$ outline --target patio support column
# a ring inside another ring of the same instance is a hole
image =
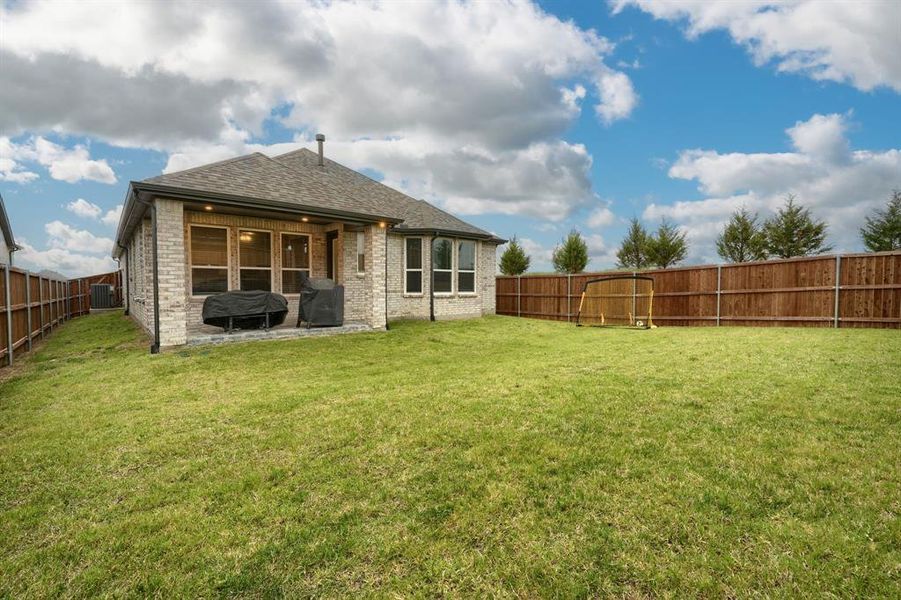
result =
[[[186,289],[184,215],[183,206],[180,201],[158,198],[154,200],[156,221],[156,259],[159,312],[159,342],[161,347],[184,345],[187,341],[187,298]]]
[[[386,245],[387,227],[375,224],[369,226],[371,235],[367,236],[368,246],[365,252],[372,257],[371,298],[370,305],[367,310],[370,325],[375,328],[386,328],[386,271],[384,267],[387,260],[386,251]]]

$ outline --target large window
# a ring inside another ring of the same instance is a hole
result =
[[[281,238],[282,264],[282,293],[289,294],[300,293],[303,280],[310,276],[310,246],[309,237],[305,235],[282,234]]]
[[[240,289],[244,291],[260,290],[265,291],[271,291],[272,283],[272,265],[271,236],[269,232],[246,230],[239,230],[239,256],[240,278]]]
[[[365,233],[359,230],[356,234],[357,273],[361,274],[365,273]]]
[[[190,231],[191,235],[191,281],[193,295],[206,295],[228,291],[228,229],[222,228],[192,226]]]
[[[458,244],[458,292],[463,293],[475,293],[475,251],[476,245],[474,241],[468,240],[460,240]]]
[[[422,294],[422,238],[405,238],[405,257],[404,261],[405,269],[405,286],[404,291],[408,294]]]
[[[450,239],[442,238],[436,238],[433,243],[433,253],[432,257],[433,265],[433,269],[434,293],[452,293],[453,289],[453,244]]]

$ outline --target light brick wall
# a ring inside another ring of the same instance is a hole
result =
[[[152,287],[148,288],[150,280],[150,274],[145,266],[149,263],[150,220],[146,218],[135,230],[127,244],[125,255],[129,279],[128,294],[129,316],[145,329],[149,334],[153,332],[152,310]],[[149,298],[145,294],[146,289],[151,289],[151,294]]]
[[[423,263],[422,284],[423,294],[405,294],[404,236],[389,235],[388,267],[389,319],[428,319],[430,315],[430,279],[429,274],[431,261],[429,236],[421,237]],[[477,265],[476,270],[476,294],[462,294],[455,292],[450,295],[436,295],[434,299],[435,319],[445,319],[475,317],[495,313],[495,305],[496,245],[485,242],[476,242]],[[455,291],[457,278],[457,261],[455,255],[453,276]]]
[[[343,223],[333,223],[322,225],[286,220],[202,212],[186,211],[185,215],[184,236],[187,244],[190,239],[190,225],[211,225],[229,228],[229,289],[240,289],[239,241],[238,236],[242,228],[270,232],[272,236],[273,292],[282,293],[282,255],[281,233],[294,233],[310,235],[310,276],[314,278],[326,277],[327,271],[326,232],[338,230],[337,280],[344,285],[344,321],[360,321],[369,322],[371,315],[371,297],[368,279],[356,277],[356,232],[345,232]],[[183,261],[187,283],[187,320],[188,336],[219,332],[221,328],[204,325],[202,315],[204,297],[191,297],[191,269],[189,249],[186,245]],[[286,324],[296,324],[300,300],[299,294],[284,294],[288,301],[288,315],[285,319]]]
[[[159,254],[158,260],[160,327],[160,347],[183,345],[187,342],[186,312],[187,306],[187,280],[184,267],[185,247],[183,202],[175,200],[157,198],[154,202],[156,207],[157,225],[157,242]]]
[[[365,228],[360,231],[352,230],[345,230],[343,250],[342,270],[344,274],[345,298],[345,321],[362,321],[367,322],[369,317],[369,308],[372,302],[371,295],[373,260],[372,254],[365,251],[371,243],[372,230]],[[359,273],[357,267],[357,233],[362,233],[364,237],[365,271]]]
[[[211,212],[184,211],[182,202],[158,198],[160,261],[161,346],[183,345],[193,335],[217,332],[221,329],[202,325],[202,307],[204,298],[191,295],[190,225],[208,225],[228,228],[229,250],[229,290],[240,287],[239,229],[269,231],[272,236],[272,289],[279,293],[282,288],[281,232],[310,235],[312,277],[326,277],[326,232],[338,229],[337,279],[345,286],[345,321],[365,322],[377,328],[385,327],[385,285],[386,235],[387,249],[388,318],[429,318],[429,237],[421,237],[423,260],[423,293],[419,295],[404,295],[404,236],[390,235],[377,224],[363,226],[366,272],[357,274],[357,230],[339,223],[319,225],[298,221],[233,215]],[[153,332],[152,228],[149,217],[136,230],[123,257],[128,262],[130,315],[149,332]],[[435,296],[435,315],[439,319],[472,317],[495,313],[496,245],[477,241],[476,293]],[[300,296],[287,294],[289,313],[285,322],[289,324],[296,322]],[[453,275],[456,286],[457,271]]]
[[[385,264],[386,256],[386,242],[387,230],[379,225],[371,225],[366,227],[367,232],[366,241],[366,254],[372,257],[373,268],[367,272],[367,285],[370,290],[370,309],[368,322],[374,328],[384,328],[386,324],[386,294],[385,290],[386,282]]]

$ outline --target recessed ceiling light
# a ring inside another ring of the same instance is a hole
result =
[[[304,222],[308,222],[309,220],[309,218],[307,217],[303,217],[300,219]]]
[[[212,211],[213,209],[214,208],[210,205],[207,205],[203,208],[207,211]]]

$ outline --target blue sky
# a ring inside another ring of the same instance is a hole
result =
[[[273,154],[312,144],[313,133],[326,132],[329,156],[448,209],[487,230],[524,240],[536,270],[548,269],[550,249],[574,226],[589,239],[593,269],[609,268],[628,219],[637,216],[651,229],[665,216],[684,228],[691,245],[690,262],[716,261],[712,241],[731,211],[743,205],[767,217],[790,192],[827,222],[837,250],[860,250],[857,228],[901,183],[901,59],[896,47],[901,15],[898,3],[827,3],[804,0],[779,6],[642,1],[617,4],[586,2],[317,5],[271,3],[240,20],[235,13],[248,5],[207,6],[204,10],[149,4],[5,3],[0,23],[0,88],[0,131],[0,189],[22,250],[18,264],[72,274],[93,272],[115,266],[107,256],[128,182],[254,150]],[[177,38],[159,32],[177,22]]]

